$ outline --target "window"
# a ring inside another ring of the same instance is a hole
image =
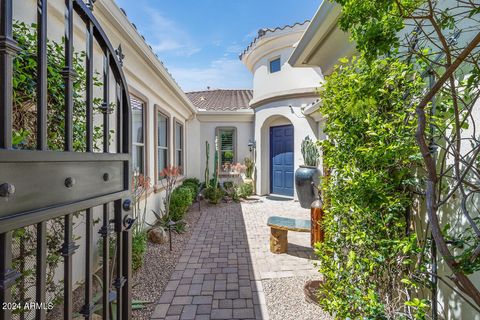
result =
[[[162,113],[157,110],[156,130],[157,128],[157,152],[156,156],[157,162],[157,180],[161,179],[160,175],[164,169],[168,166],[168,153],[169,155],[168,149],[169,145],[168,140],[169,135],[168,132],[169,124],[168,126],[169,118]]]
[[[276,58],[276,59],[271,60],[269,64],[270,64],[270,73],[274,73],[280,71],[281,69],[281,62],[280,58]]]
[[[183,147],[184,143],[183,130],[183,126],[180,122],[175,122],[175,164],[178,168],[183,166]]]
[[[145,103],[135,97],[131,97],[132,119],[132,160],[133,168],[134,172],[141,174],[145,174],[145,133],[144,135],[145,127],[145,118],[144,111]]]
[[[234,164],[236,160],[236,128],[217,128],[217,134],[219,147],[220,157],[220,166],[226,166],[224,165]]]

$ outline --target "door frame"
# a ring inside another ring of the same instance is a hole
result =
[[[292,146],[292,151],[294,155],[294,160],[295,158],[295,150],[294,146],[295,142],[295,132],[293,124],[284,124],[286,125],[270,126],[269,129],[269,192],[267,193],[277,195],[282,197],[291,198],[293,199],[295,195],[295,183],[293,183],[292,187],[293,191],[293,195],[291,196],[282,195],[273,193],[273,169],[272,156],[273,148],[272,137],[272,133],[274,128],[288,127],[292,127],[293,131]],[[292,168],[295,169],[295,163]]]

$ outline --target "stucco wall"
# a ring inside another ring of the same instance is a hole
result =
[[[297,89],[318,87],[323,78],[321,73],[320,68],[293,68],[288,63],[288,59],[295,48],[291,44],[284,47],[276,48],[271,51],[266,48],[267,53],[260,58],[255,64],[254,69],[253,85],[254,91],[254,99],[259,99],[266,96],[283,94]],[[270,73],[269,68],[269,64],[271,60],[280,57],[281,66],[281,70],[274,73]],[[290,42],[298,41],[299,37],[291,36]],[[267,47],[274,46],[273,42],[265,45]]]
[[[205,143],[207,140],[210,144],[210,159],[209,163],[210,175],[212,177],[214,170],[214,163],[215,141],[216,129],[220,127],[232,127],[236,128],[236,153],[237,151],[236,158],[237,162],[243,163],[246,157],[252,157],[252,153],[250,152],[248,144],[250,140],[254,138],[254,126],[253,119],[250,121],[235,121],[235,117],[232,117],[232,121],[216,121],[200,122],[200,140],[196,140],[200,148],[200,157],[194,160],[199,162],[200,166],[199,177],[201,181],[204,181],[204,173],[206,165],[206,152]]]
[[[302,109],[310,104],[317,98],[295,98],[269,103],[255,109],[255,139],[257,143],[256,162],[256,187],[257,193],[262,195],[270,193],[270,145],[269,128],[273,126],[288,124],[294,125],[294,170],[303,164],[303,158],[301,152],[301,142],[307,136],[313,139],[318,139],[319,129],[319,124],[311,118],[302,114]],[[295,200],[297,197],[296,192],[294,192]]]
[[[181,90],[170,77],[165,69],[113,0],[96,1],[94,13],[115,49],[121,44],[125,56],[123,70],[126,77],[130,92],[145,103],[146,119],[145,149],[147,150],[145,174],[155,181],[155,157],[154,138],[155,132],[154,123],[155,115],[154,111],[156,106],[169,116],[171,133],[174,121],[178,121],[184,124],[185,129],[187,120],[194,115],[193,107]],[[76,241],[79,247],[73,257],[73,280],[75,287],[84,280],[85,234],[84,214],[75,219],[75,236],[80,238]],[[64,8],[65,2],[60,0],[50,0],[48,4],[48,38],[59,42],[64,34]],[[13,1],[14,7],[14,19],[23,21],[29,24],[36,23],[36,17],[37,1],[33,0]],[[86,44],[85,25],[75,13],[74,18],[74,51],[86,51]],[[147,199],[147,219],[151,222],[155,219],[150,210],[159,211],[163,201],[163,194],[161,188],[155,192],[151,192]],[[94,209],[94,218],[101,221],[94,226],[94,259],[98,262],[99,258],[97,243],[100,237],[98,231],[101,226],[102,208],[98,207]],[[103,60],[102,50],[96,43],[94,49],[94,70],[99,73],[99,80],[102,80]],[[169,156],[170,164],[173,164],[174,155],[173,146],[173,134],[170,134],[169,140],[170,144]],[[115,101],[115,86],[111,75],[111,92],[110,101]],[[184,151],[185,159],[189,158],[188,138],[186,136]],[[103,94],[101,88],[95,88],[93,96],[101,98]],[[116,152],[115,148],[116,144],[114,139],[111,143],[110,152]],[[190,176],[190,171],[187,164],[184,168],[185,176]],[[110,122],[113,128],[115,121],[115,115],[110,115]],[[101,124],[101,116],[97,116],[94,120],[95,124]],[[64,274],[59,270],[57,279],[61,280]]]

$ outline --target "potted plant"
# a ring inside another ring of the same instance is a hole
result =
[[[315,142],[311,140],[309,136],[308,136],[302,141],[301,150],[304,161],[304,165],[302,165],[295,171],[295,182],[298,199],[302,208],[310,208],[312,202],[316,200],[318,196],[318,188],[320,173],[318,166],[319,156],[320,158],[319,150]]]

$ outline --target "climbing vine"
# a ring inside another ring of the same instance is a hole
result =
[[[414,169],[420,160],[420,155],[414,141],[415,122],[414,113],[402,97],[406,91],[415,92],[421,90],[423,83],[413,70],[406,65],[393,59],[379,59],[370,64],[362,57],[353,59],[350,63],[338,66],[325,84],[321,93],[323,104],[320,111],[327,117],[325,131],[329,137],[322,145],[324,152],[324,164],[332,170],[330,176],[323,181],[324,196],[329,201],[324,222],[326,241],[317,246],[320,271],[324,276],[320,302],[325,310],[335,313],[338,318],[393,318],[400,314],[423,314],[426,303],[418,298],[417,287],[426,280],[416,271],[425,269],[424,265],[418,265],[414,258],[420,250],[416,233],[405,217],[413,202],[412,195],[418,184]]]
[[[322,112],[327,116],[326,125],[328,140],[324,145],[324,158],[332,174],[324,183],[327,241],[317,248],[321,260],[320,269],[325,275],[325,283],[321,290],[323,307],[342,318],[437,318],[442,312],[436,293],[438,281],[453,291],[451,298],[459,299],[474,312],[480,312],[480,289],[470,276],[480,271],[480,212],[478,208],[480,172],[479,166],[480,142],[478,135],[480,83],[480,4],[474,1],[394,0],[336,0],[342,7],[340,27],[351,34],[360,56],[337,68],[324,84]],[[437,262],[447,267],[448,272],[442,276],[436,269]],[[387,273],[389,266],[399,277]]]
[[[14,60],[13,79],[13,146],[17,149],[36,149],[36,144],[37,98],[36,94],[37,74],[37,45],[36,24],[28,25],[23,22],[15,21],[13,27],[14,38],[21,50]],[[48,149],[58,151],[64,149],[65,122],[64,101],[64,79],[62,75],[62,69],[64,65],[64,41],[59,42],[48,40],[47,45],[47,90],[48,94],[47,109],[47,135]],[[13,231],[13,268],[21,273],[12,291],[14,301],[20,303],[32,302],[35,298],[36,275],[35,271],[37,230],[34,226],[28,226]],[[47,221],[47,268],[46,273],[47,302],[58,304],[62,303],[61,299],[63,286],[56,276],[62,257],[59,250],[63,242],[64,229],[63,218],[58,218]],[[78,152],[86,151],[86,110],[84,93],[86,89],[85,51],[74,52],[73,64],[76,74],[73,99],[74,103],[73,122],[74,150]],[[94,149],[99,150],[103,135],[102,127],[94,125]],[[13,312],[28,317],[34,315],[34,310],[24,310],[19,308]],[[94,111],[98,114],[102,102],[101,98],[94,98]],[[94,86],[100,88],[101,84],[96,73],[94,80]],[[80,214],[74,214],[77,219]],[[76,222],[75,227],[80,224]]]

